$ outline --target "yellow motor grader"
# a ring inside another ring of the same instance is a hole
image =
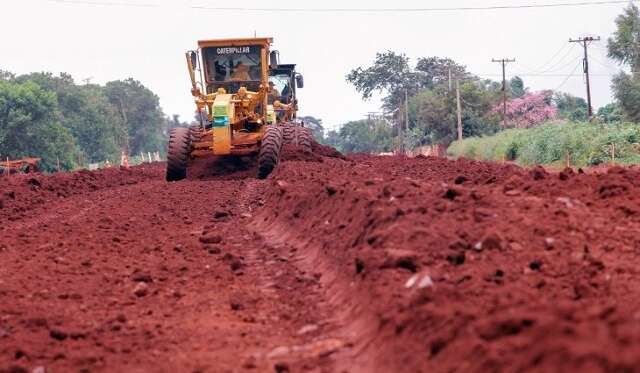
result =
[[[288,142],[296,143],[305,152],[311,152],[311,136],[307,129],[295,122],[298,105],[295,90],[304,86],[303,77],[295,71],[295,64],[278,64],[278,51],[271,51],[272,38],[246,38],[242,39],[199,40],[197,50],[186,52],[186,58],[191,84],[191,92],[194,97],[200,124],[189,128],[173,128],[169,135],[166,177],[167,181],[176,181],[186,178],[189,164],[194,158],[213,155],[220,156],[258,156],[258,178],[266,178],[278,163],[282,144]]]

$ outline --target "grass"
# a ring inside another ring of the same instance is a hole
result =
[[[614,124],[566,123],[564,124],[549,124],[529,129],[507,129],[492,136],[468,138],[452,143],[447,150],[447,154],[455,158],[462,157],[481,160],[494,161],[514,161],[525,166],[540,164],[554,166],[564,166],[568,154],[571,165],[578,167],[593,166],[611,161],[611,154],[612,144],[615,144],[615,163],[631,164],[640,163],[640,125],[628,123]]]

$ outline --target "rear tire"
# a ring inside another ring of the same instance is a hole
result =
[[[180,128],[175,128],[170,131],[167,159],[166,180],[169,181],[178,181],[186,178],[187,174],[188,161],[189,161],[191,149],[191,136],[189,128],[178,127]]]
[[[283,125],[284,143],[288,145],[293,145],[298,147],[305,153],[312,153],[312,135],[308,129],[296,124],[291,123],[287,123]]]
[[[280,158],[280,151],[282,147],[283,139],[283,133],[282,129],[274,125],[269,125],[266,129],[265,134],[262,140],[258,160],[258,179],[264,179],[274,170],[278,163]]]

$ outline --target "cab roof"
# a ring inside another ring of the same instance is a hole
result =
[[[267,37],[263,38],[247,38],[225,39],[218,39],[202,40],[198,41],[198,48],[213,47],[241,46],[260,45],[268,46],[273,43],[273,38]]]

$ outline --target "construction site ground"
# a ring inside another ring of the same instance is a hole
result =
[[[171,183],[164,182],[164,163],[52,175],[11,175],[0,180],[0,372],[486,372],[563,371],[568,372],[637,371],[640,366],[640,172],[615,166],[596,174],[568,170],[561,172],[463,160],[353,155],[344,159],[330,152],[309,156],[287,148],[284,160],[267,180],[256,180],[252,166],[240,160],[215,175],[207,164],[193,171],[189,180]]]

